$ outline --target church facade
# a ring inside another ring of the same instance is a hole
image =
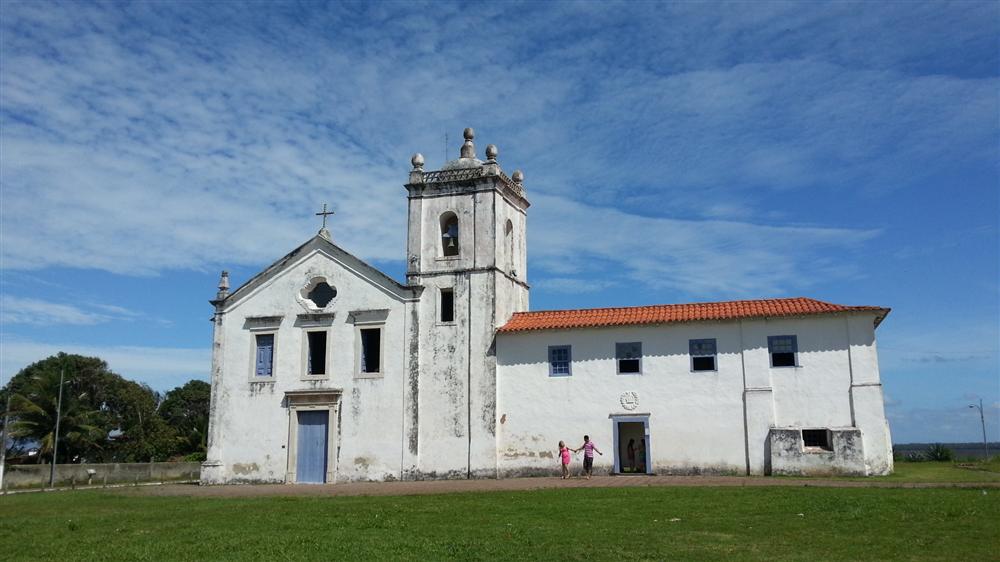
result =
[[[574,448],[588,433],[603,454],[595,460],[595,473],[638,474],[886,474],[892,470],[891,439],[885,417],[874,330],[890,311],[880,307],[836,305],[804,298],[582,310],[530,312],[526,251],[527,200],[521,172],[503,173],[495,145],[487,146],[485,162],[476,157],[472,130],[467,128],[460,156],[437,171],[424,171],[422,155],[414,155],[408,183],[407,275],[404,285],[337,247],[326,229],[230,293],[226,272],[213,305],[212,403],[203,483],[327,483],[341,481],[557,475],[556,445],[561,439]]]

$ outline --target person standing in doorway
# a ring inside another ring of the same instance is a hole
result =
[[[563,441],[559,441],[558,448],[559,446],[559,455],[562,473],[562,479],[568,479],[569,475],[569,466],[571,458],[571,450],[567,447]]]
[[[581,446],[574,450],[574,452],[584,451],[584,472],[586,479],[590,479],[592,475],[593,455],[595,451],[599,454],[603,456],[602,452],[598,450],[592,441],[590,441],[589,435],[584,435],[584,442]]]
[[[646,446],[645,439],[641,439],[637,453],[639,472],[643,473],[647,473],[646,462]]]
[[[627,448],[628,472],[635,472],[637,467],[636,466],[636,459],[635,442],[634,438],[630,438]]]

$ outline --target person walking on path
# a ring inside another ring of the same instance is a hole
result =
[[[564,441],[559,441],[558,448],[559,446],[559,455],[562,473],[562,479],[566,479],[569,478],[569,466],[571,458],[570,454],[571,450],[565,445]]]
[[[598,450],[592,441],[590,441],[589,435],[584,435],[584,442],[581,446],[574,450],[574,452],[584,451],[584,474],[586,475],[586,479],[590,479],[592,475],[593,455],[595,451],[599,454],[603,456],[602,452]]]

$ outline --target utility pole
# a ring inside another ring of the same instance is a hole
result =
[[[63,390],[64,372],[64,368],[61,367],[60,372],[60,379],[57,406],[56,424],[53,439],[53,450],[52,463],[50,467],[50,472],[49,487],[54,488],[55,471],[57,456],[59,429],[61,418],[61,405]]]
[[[6,445],[9,421],[9,415],[12,393],[12,389],[9,388],[3,418],[3,427],[1,432],[0,430],[0,493],[4,490],[5,459],[6,453]]]
[[[982,403],[982,399],[980,397],[978,405],[974,404],[970,404],[968,408],[978,408],[980,414],[983,437],[985,457],[984,460],[989,460],[989,452],[988,443],[985,425],[984,411]]]

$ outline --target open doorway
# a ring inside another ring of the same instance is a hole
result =
[[[652,474],[650,463],[650,444],[648,428],[648,419],[644,417],[620,417],[614,419],[615,453],[615,473],[620,474]]]

